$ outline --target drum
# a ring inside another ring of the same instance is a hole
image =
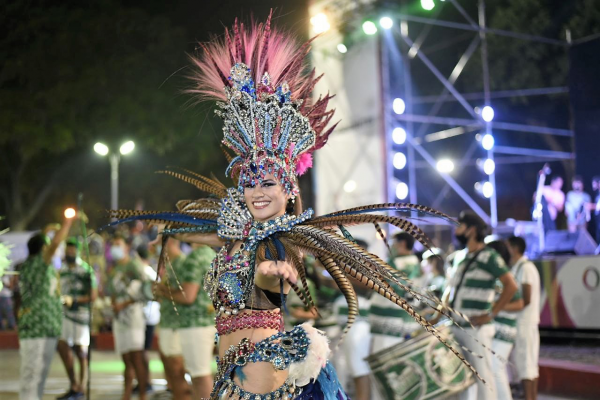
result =
[[[424,332],[416,337],[386,349],[382,350],[367,357],[378,391],[385,400],[440,399],[461,392],[475,382],[471,373],[461,360],[430,334]],[[443,325],[438,328],[444,338],[452,338],[452,334],[448,325]]]

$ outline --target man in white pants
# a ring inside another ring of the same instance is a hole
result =
[[[45,383],[56,348],[58,338],[61,332],[62,320],[62,307],[60,299],[60,290],[58,274],[51,262],[53,256],[60,243],[66,238],[73,219],[65,219],[63,225],[55,235],[51,242],[44,233],[35,234],[28,242],[29,256],[20,269],[19,284],[22,300],[18,318],[18,331],[21,362],[20,383],[20,399],[27,400],[41,400],[43,396]]]
[[[508,239],[508,247],[511,257],[512,271],[519,286],[520,285],[525,308],[517,315],[517,333],[514,352],[514,357],[518,378],[522,381],[526,400],[535,400],[537,396],[537,386],[539,374],[538,362],[540,341],[539,332],[540,310],[540,275],[535,265],[524,256],[526,245],[522,238],[513,236]]]
[[[216,254],[210,247],[202,245],[194,245],[191,253],[186,257],[181,253],[179,241],[171,238],[165,245],[172,267],[168,269],[161,282],[155,285],[155,293],[159,296],[161,305],[161,318],[159,326],[159,344],[160,350],[166,361],[165,370],[175,398],[184,400],[189,398],[189,389],[184,377],[185,370],[190,374],[192,381],[192,396],[194,400],[209,399],[213,384],[211,365],[213,358],[214,341],[216,330],[214,323],[214,311],[212,303],[206,292],[202,290],[205,275],[211,267],[211,263]]]
[[[497,396],[492,368],[492,355],[490,350],[495,332],[493,320],[506,305],[517,291],[517,285],[499,254],[494,250],[486,246],[484,242],[487,226],[481,218],[471,211],[463,211],[459,216],[459,226],[455,232],[456,239],[467,248],[457,253],[449,275],[448,285],[441,300],[444,305],[461,312],[469,318],[474,328],[470,327],[468,323],[455,315],[457,321],[464,329],[453,328],[452,332],[459,344],[481,355],[481,359],[465,352],[465,357],[487,383],[485,384],[480,380],[459,395],[461,399],[478,400],[496,400]],[[496,279],[502,283],[502,291],[494,303]],[[437,315],[432,322],[436,322],[440,315]],[[483,348],[481,344],[485,345],[487,349]]]

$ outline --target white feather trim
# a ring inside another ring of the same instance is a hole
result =
[[[295,383],[295,385],[301,387],[310,383],[311,379],[316,380],[322,368],[325,366],[330,353],[329,341],[324,332],[313,327],[306,323],[300,325],[305,331],[310,342],[306,358],[301,362],[292,363],[289,370],[289,380]]]

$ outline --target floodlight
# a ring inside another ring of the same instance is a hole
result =
[[[344,184],[343,188],[346,193],[350,193],[354,191],[356,189],[357,185],[355,181],[353,180],[349,180]]]
[[[394,154],[393,161],[393,167],[399,170],[402,169],[406,166],[407,160],[405,154],[401,152],[398,152]]]
[[[124,155],[131,153],[134,150],[135,146],[134,142],[132,141],[126,141],[120,148],[120,152],[123,156]]]
[[[491,122],[494,118],[494,109],[490,106],[485,106],[481,111],[481,116],[483,120],[487,122]]]
[[[392,134],[392,138],[395,144],[401,145],[405,143],[407,134],[403,127],[397,127],[393,129]]]
[[[453,171],[454,169],[454,164],[452,160],[446,159],[442,159],[437,162],[436,167],[437,170],[442,173],[449,173]]]
[[[322,33],[328,31],[330,28],[330,24],[329,24],[327,16],[323,13],[319,13],[312,17],[311,16],[310,22],[312,26],[315,33]]]
[[[348,50],[346,46],[342,43],[341,43],[337,45],[337,49],[340,53],[344,54],[347,53]]]
[[[372,35],[378,32],[376,25],[372,21],[368,21],[368,20],[364,22],[362,26],[364,33],[368,35]]]
[[[495,142],[494,137],[490,134],[486,134],[482,137],[481,141],[482,147],[486,150],[491,150],[494,146]]]
[[[421,0],[421,5],[424,10],[431,11],[435,6],[435,4],[433,0]]]
[[[399,98],[395,98],[392,105],[393,109],[394,112],[399,115],[404,113],[406,108],[406,105],[403,99]]]
[[[401,200],[405,200],[408,195],[408,188],[407,184],[403,182],[399,182],[396,187],[396,197]]]
[[[99,142],[95,144],[93,148],[95,152],[102,156],[106,156],[109,152],[109,147],[104,144]]]
[[[390,17],[384,16],[379,21],[381,27],[386,30],[392,28],[393,24],[393,20]]]

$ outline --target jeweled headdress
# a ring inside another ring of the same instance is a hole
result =
[[[313,103],[311,93],[322,75],[316,78],[314,70],[306,72],[305,58],[310,48],[310,41],[300,46],[289,36],[271,29],[271,14],[266,22],[247,29],[236,20],[231,33],[227,28],[223,37],[201,45],[204,51],[200,56],[191,58],[197,68],[192,76],[196,86],[188,91],[197,95],[200,100],[216,100],[219,108],[216,112],[224,121],[222,143],[236,154],[227,168],[226,175],[239,176],[239,189],[248,184],[254,185],[262,181],[267,173],[272,173],[290,195],[298,194],[297,176],[302,174],[312,166],[312,153],[323,146],[336,125],[327,128],[335,110],[327,110],[328,101],[333,97],[328,94]]]

